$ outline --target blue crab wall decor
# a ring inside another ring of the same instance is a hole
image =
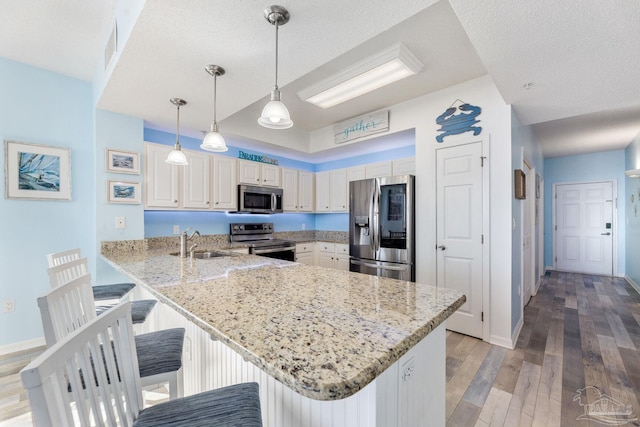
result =
[[[471,105],[458,100],[458,105],[455,103],[442,114],[436,118],[436,123],[441,126],[437,131],[444,132],[436,136],[436,141],[441,144],[444,138],[451,135],[455,135],[467,132],[472,131],[474,136],[480,135],[483,127],[473,126],[481,121],[475,119],[481,112],[481,107]],[[461,112],[457,114],[454,114],[457,110]]]

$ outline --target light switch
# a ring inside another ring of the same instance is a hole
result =
[[[115,225],[116,229],[123,229],[126,227],[125,218],[126,217],[116,217],[115,220]]]

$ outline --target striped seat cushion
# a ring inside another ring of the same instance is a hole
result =
[[[93,293],[95,301],[114,299],[119,299],[127,294],[135,287],[135,283],[119,283],[115,284],[101,285],[92,286]]]
[[[140,377],[145,377],[153,375],[175,371],[181,368],[182,364],[182,353],[184,341],[185,328],[173,328],[145,334],[135,335],[135,341],[139,367]]]
[[[157,302],[156,300],[136,300],[132,302],[131,308],[132,318],[132,323],[135,324],[144,323],[146,319]],[[109,309],[115,306],[117,304],[107,304],[105,305],[96,306],[96,312],[98,316],[103,313]]]
[[[243,383],[209,391],[159,404],[143,410],[133,425],[137,427],[157,426],[192,427],[208,426],[225,427],[258,427],[262,426],[258,383]]]

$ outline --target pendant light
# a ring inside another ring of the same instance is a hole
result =
[[[170,164],[175,165],[183,166],[188,164],[187,158],[182,150],[179,141],[179,115],[180,107],[186,104],[187,102],[180,98],[171,98],[170,102],[177,106],[177,118],[176,137],[176,141],[174,149],[170,152],[165,161]]]
[[[271,93],[271,99],[264,108],[258,122],[263,127],[274,129],[286,129],[292,127],[293,123],[290,118],[289,112],[286,107],[281,101],[280,96],[280,92],[277,84],[278,68],[278,29],[280,25],[284,25],[289,21],[290,15],[288,11],[283,7],[279,6],[271,6],[264,10],[264,15],[268,22],[275,26],[276,30],[275,81],[275,86]]]
[[[200,147],[204,150],[216,152],[224,152],[228,150],[224,139],[218,130],[218,125],[216,119],[216,89],[217,77],[225,74],[225,70],[219,66],[210,64],[205,67],[205,69],[210,75],[214,77],[213,117],[213,121],[210,128],[210,131],[206,134]]]

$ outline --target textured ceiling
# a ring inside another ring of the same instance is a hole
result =
[[[196,137],[211,123],[213,81],[203,68],[211,62],[225,67],[227,73],[218,79],[218,118],[222,132],[309,153],[308,131],[489,73],[500,92],[523,124],[531,124],[547,157],[624,148],[640,130],[640,2],[585,0],[578,2],[493,0],[489,2],[402,0],[366,0],[280,1],[291,13],[291,21],[280,29],[279,85],[294,122],[294,128],[284,131],[264,130],[255,122],[274,82],[275,29],[261,15],[271,1],[204,0],[146,1],[97,104],[101,108],[145,119],[148,126],[175,131],[175,109],[168,98],[181,97],[188,101],[181,114],[181,133]],[[92,80],[102,62],[105,43],[112,26],[118,0],[0,0],[0,56],[85,80]],[[297,91],[397,41],[403,41],[425,65],[420,74],[328,110],[322,110],[298,100]],[[527,91],[522,86],[528,82],[534,83]]]

